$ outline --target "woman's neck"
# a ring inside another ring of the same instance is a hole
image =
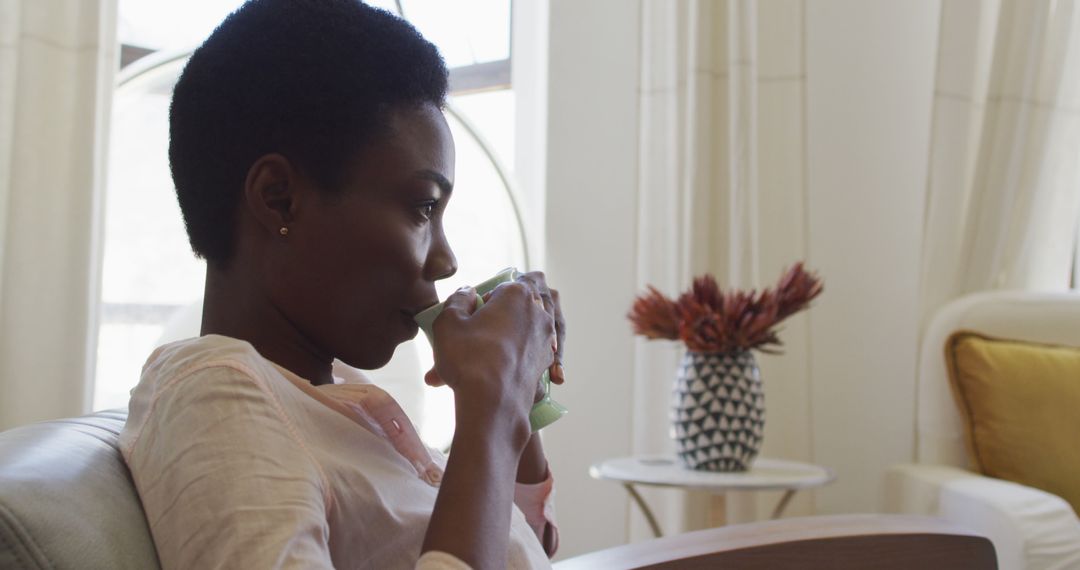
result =
[[[265,358],[285,368],[316,385],[332,383],[332,356],[323,352],[294,325],[278,308],[260,286],[243,277],[243,271],[209,267],[208,263],[204,295],[201,335],[215,334],[247,341]]]

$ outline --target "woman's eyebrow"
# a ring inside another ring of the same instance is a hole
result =
[[[427,169],[421,169],[416,172],[416,177],[426,180],[434,181],[436,184],[444,194],[450,194],[453,189],[453,184],[443,175],[433,170]]]

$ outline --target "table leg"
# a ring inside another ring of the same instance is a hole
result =
[[[710,529],[727,525],[727,505],[726,496],[724,493],[712,494],[709,500],[708,525]]]
[[[797,490],[786,490],[784,494],[774,510],[770,519],[779,519],[783,512],[794,495]]]
[[[623,483],[624,487],[643,513],[656,539],[662,537],[662,532],[652,512],[644,500],[631,483]]]

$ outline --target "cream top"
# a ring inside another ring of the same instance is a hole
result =
[[[342,406],[340,398],[326,396],[335,390],[320,390],[262,357],[248,342],[210,335],[166,345],[153,352],[131,397],[128,420],[120,436],[121,449],[139,493],[163,568],[399,568],[456,569],[468,566],[447,553],[432,552],[419,556],[446,459],[442,454],[419,445],[411,424],[390,397],[374,386],[345,388],[376,403]],[[551,519],[551,478],[537,486],[518,486],[512,517],[508,558],[510,568],[551,568],[533,528]],[[530,513],[529,522],[518,507]]]

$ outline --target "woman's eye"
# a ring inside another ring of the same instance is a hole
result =
[[[426,220],[430,220],[434,213],[437,203],[435,202],[431,202],[420,205],[417,209],[418,213]]]

